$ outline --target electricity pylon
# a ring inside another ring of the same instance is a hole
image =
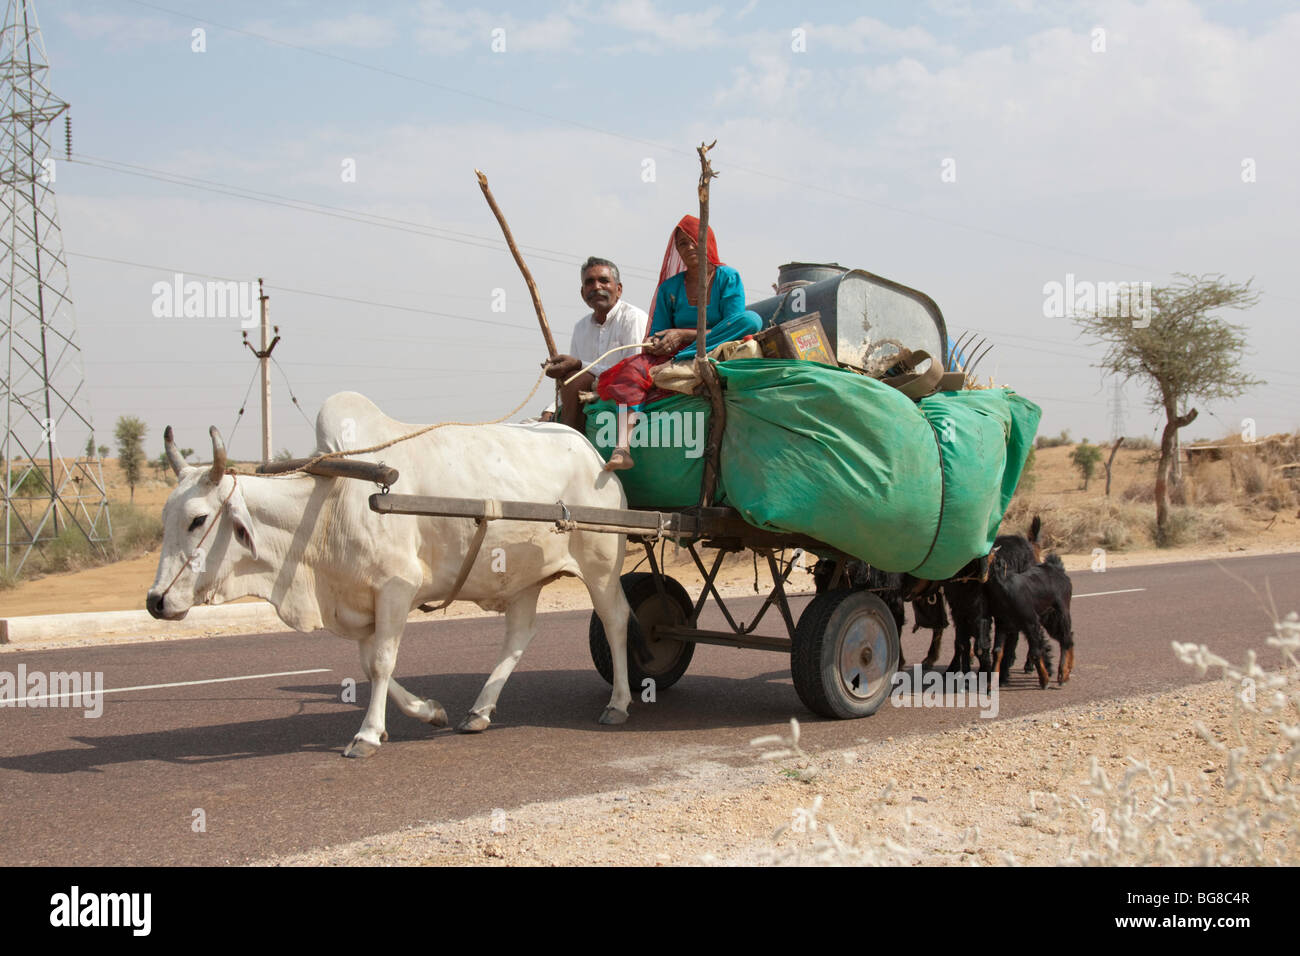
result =
[[[6,357],[0,399],[3,408],[3,519],[4,567],[16,576],[32,552],[72,528],[102,549],[112,534],[101,465],[94,451],[92,422],[69,287],[69,277],[53,189],[57,179],[57,165],[49,144],[55,120],[69,108],[46,86],[49,67],[32,0],[7,0],[5,17],[0,27],[0,241],[0,353]]]

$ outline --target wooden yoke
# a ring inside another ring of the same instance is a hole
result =
[[[707,310],[709,295],[707,248],[710,180],[718,175],[711,166],[706,154],[716,145],[716,140],[707,146],[702,143],[697,149],[701,165],[698,193],[700,206],[699,227],[696,238],[700,284],[697,293],[697,330],[695,367],[710,401],[711,413],[705,448],[705,464],[699,504],[701,508],[709,507],[713,502],[720,472],[720,454],[721,438],[725,425],[725,407],[722,397],[721,382],[714,366],[706,357]]]
[[[312,463],[312,459],[292,459],[260,463],[256,470],[256,474],[275,475],[302,470],[309,474],[321,477],[342,477],[374,482],[383,485],[391,486],[397,482],[399,474],[396,469],[381,463],[342,458],[326,458]]]

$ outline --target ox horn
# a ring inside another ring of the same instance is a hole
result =
[[[213,484],[219,483],[225,472],[227,460],[227,453],[224,443],[216,426],[211,426],[209,430],[213,446],[213,461],[209,477]]]
[[[167,459],[176,475],[179,476],[186,465],[185,459],[181,454],[174,441],[173,430],[171,426],[166,426],[164,434],[165,450]]]

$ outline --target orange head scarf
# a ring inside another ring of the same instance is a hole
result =
[[[686,215],[676,225],[670,236],[662,264],[655,296],[657,301],[658,286],[668,279],[687,270],[687,265],[678,252],[676,246],[676,236],[679,231],[698,244],[700,222],[697,216]],[[708,264],[713,267],[723,265],[719,257],[716,240],[712,227],[707,230],[706,257]],[[654,316],[654,300],[652,300],[647,335],[653,326]]]

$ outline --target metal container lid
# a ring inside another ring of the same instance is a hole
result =
[[[811,284],[839,276],[850,270],[835,263],[820,264],[816,263],[791,262],[779,267],[777,284],[775,290],[779,295],[797,286]]]

